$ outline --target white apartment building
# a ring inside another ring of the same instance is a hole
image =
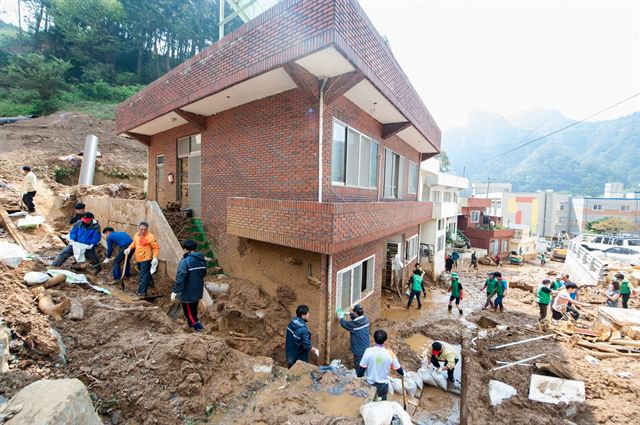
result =
[[[445,251],[448,234],[454,240],[457,233],[457,219],[459,212],[458,199],[461,191],[469,188],[469,180],[452,174],[440,172],[440,163],[436,157],[422,162],[420,170],[420,179],[418,199],[422,201],[429,201],[433,202],[432,220],[421,225],[420,233],[421,255],[428,247],[429,261],[422,255],[422,264],[430,264],[435,277],[444,270]]]

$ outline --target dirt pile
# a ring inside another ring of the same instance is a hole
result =
[[[99,151],[102,155],[97,170],[113,176],[145,176],[147,164],[146,155],[146,147],[133,140],[116,135],[114,121],[103,120],[81,113],[58,112],[51,115],[0,126],[0,176],[15,181],[20,179],[19,169],[24,165],[29,164],[40,178],[50,178],[59,177],[70,170],[79,168],[79,164],[58,158],[83,152],[85,135],[94,134],[99,138]]]

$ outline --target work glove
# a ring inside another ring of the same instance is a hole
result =
[[[93,248],[95,246],[93,245],[88,245],[86,249],[87,250],[89,250]]]
[[[158,259],[159,258],[155,257],[152,259],[151,266],[153,268],[157,268],[158,264]]]
[[[176,301],[177,297],[178,294],[174,292],[172,292],[170,298],[172,303],[174,303]]]
[[[105,258],[103,262],[103,264],[108,264],[111,260],[111,258]]]
[[[124,254],[128,256],[130,254],[131,250],[132,249],[128,248],[124,250]]]
[[[312,347],[311,351],[316,355],[314,356],[319,357],[319,353],[320,354],[318,349],[314,347]]]

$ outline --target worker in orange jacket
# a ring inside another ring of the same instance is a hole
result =
[[[156,270],[158,263],[159,245],[154,235],[148,232],[149,224],[143,221],[138,225],[138,231],[134,236],[133,241],[130,245],[124,252],[127,257],[134,249],[134,258],[137,263],[139,271],[137,297],[145,298],[148,286],[151,280],[152,270]]]

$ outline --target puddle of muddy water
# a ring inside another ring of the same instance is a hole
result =
[[[421,334],[415,334],[405,339],[405,341],[409,346],[418,356],[422,358],[426,353],[428,346],[432,341],[432,340]]]
[[[359,416],[359,407],[366,402],[366,399],[353,396],[347,393],[344,393],[340,395],[334,395],[324,392],[320,396],[320,401],[318,405],[320,412],[326,416],[347,417],[355,417]]]

